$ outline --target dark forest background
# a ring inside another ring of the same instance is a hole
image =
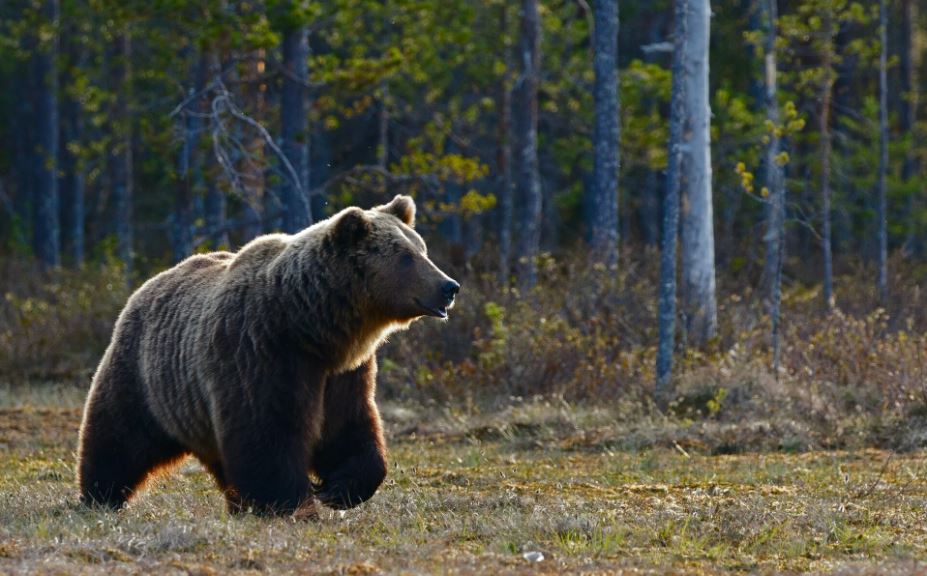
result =
[[[53,378],[87,383],[124,298],[146,277],[196,252],[237,248],[263,232],[294,232],[349,205],[371,206],[402,192],[416,196],[419,228],[439,263],[464,284],[459,303],[448,324],[424,323],[392,341],[382,356],[383,395],[428,402],[549,395],[669,408],[687,417],[736,418],[784,413],[785,436],[839,444],[862,425],[868,438],[915,443],[902,431],[927,412],[927,319],[921,287],[927,268],[927,207],[922,86],[924,9],[922,1],[758,0],[592,1],[337,0],[329,2],[205,0],[6,0],[0,8],[0,371],[10,383]]]

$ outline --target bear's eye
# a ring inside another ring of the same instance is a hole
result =
[[[400,265],[403,267],[411,267],[414,262],[414,258],[412,254],[408,252],[404,252],[400,258]]]

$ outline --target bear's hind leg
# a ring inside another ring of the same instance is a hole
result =
[[[101,401],[99,390],[95,390],[88,401],[80,434],[79,459],[78,471],[81,502],[87,505],[101,505],[113,509],[121,508],[151,473],[182,458],[186,453],[185,449],[162,431],[144,406],[118,395],[108,394],[105,401]]]
[[[225,497],[227,504],[227,508],[230,514],[240,514],[245,508],[243,502],[236,489],[230,485],[226,477],[224,470],[220,461],[205,460],[201,458],[200,461],[206,469],[212,476]]]

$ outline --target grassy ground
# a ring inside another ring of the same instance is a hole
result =
[[[78,391],[51,388],[26,394],[0,390],[0,573],[333,573],[589,573],[834,571],[853,574],[922,571],[927,557],[927,459],[923,453],[897,454],[882,451],[775,453],[710,456],[676,443],[635,450],[609,411],[537,402],[489,415],[427,414],[407,407],[385,406],[392,458],[389,480],[369,504],[343,514],[324,512],[319,523],[227,516],[219,493],[198,465],[189,461],[157,479],[123,512],[116,514],[85,510],[75,505],[74,452],[81,397]]]

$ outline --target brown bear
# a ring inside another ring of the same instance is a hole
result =
[[[351,207],[294,235],[274,234],[258,237],[236,253],[220,252],[193,256],[149,280],[130,297],[115,326],[111,342],[95,374],[84,411],[79,440],[79,489],[82,502],[120,508],[154,471],[191,454],[201,461],[224,492],[231,511],[314,516],[316,500],[335,508],[350,508],[372,497],[388,472],[385,445],[375,398],[376,349],[389,334],[424,316],[446,318],[460,286],[430,261],[422,238],[414,230],[415,204],[409,196],[396,196],[390,203],[367,210]]]

